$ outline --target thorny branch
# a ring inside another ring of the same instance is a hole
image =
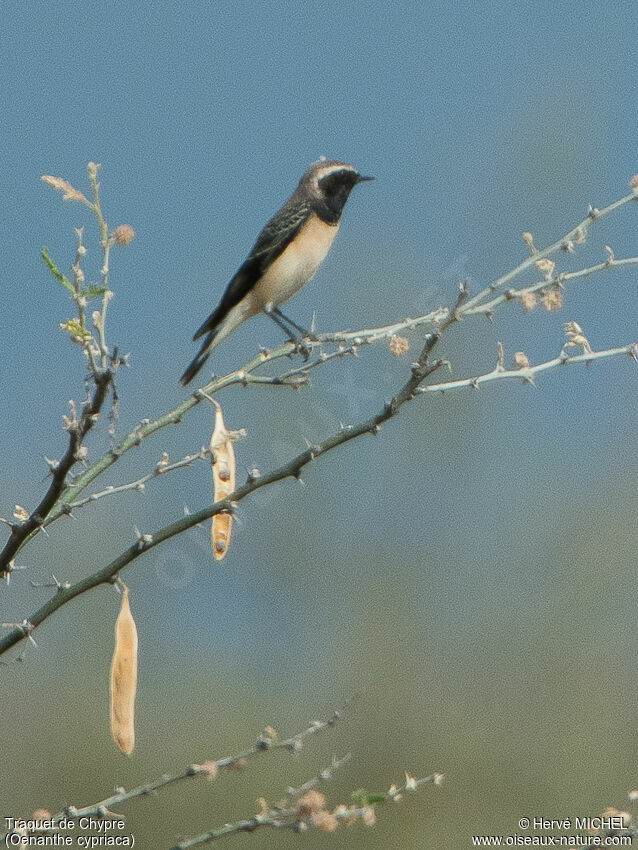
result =
[[[22,535],[19,547],[12,553],[11,558],[34,536],[40,526],[47,526],[68,513],[68,505],[76,500],[81,492],[133,448],[137,447],[146,439],[169,425],[179,425],[185,416],[201,402],[231,386],[261,383],[299,386],[304,380],[297,370],[292,374],[260,381],[254,373],[259,367],[295,353],[297,346],[289,341],[270,351],[262,351],[245,365],[223,376],[215,378],[173,409],[152,421],[144,420],[115,446],[104,454],[100,459],[74,478],[59,495],[57,502],[48,513],[46,519],[37,527]],[[352,346],[358,347],[364,344],[387,338],[401,331],[432,324],[445,318],[447,310],[438,309],[416,319],[407,319],[402,322],[376,329],[319,336],[317,341],[310,342],[309,348],[318,347],[325,342],[335,342],[351,348],[325,356],[320,355],[315,366],[352,352]],[[9,570],[10,560],[0,553],[0,578]]]
[[[236,504],[254,491],[289,477],[300,478],[301,470],[315,459],[344,444],[366,433],[376,435],[382,424],[394,416],[403,405],[415,397],[417,388],[423,380],[443,365],[444,361],[429,362],[429,355],[443,333],[458,320],[458,309],[467,296],[467,289],[462,285],[455,307],[451,309],[436,333],[428,335],[418,360],[412,367],[410,377],[396,395],[375,415],[363,422],[343,428],[316,446],[311,446],[285,464],[263,476],[256,476],[252,472],[244,485],[239,487],[229,496],[204,509],[184,517],[154,533],[140,534],[137,541],[107,566],[69,587],[60,587],[55,595],[29,618],[13,628],[0,642],[0,655],[16,644],[62,606],[77,596],[101,584],[112,582],[122,570],[143,553],[149,551],[169,539],[223,511],[233,513]]]
[[[572,272],[563,272],[544,279],[529,286],[516,290],[511,288],[490,300],[477,304],[473,301],[472,306],[466,306],[463,312],[463,316],[482,315],[491,317],[495,308],[508,301],[516,300],[524,301],[525,296],[541,291],[548,291],[562,289],[569,283],[587,279],[593,275],[608,270],[616,270],[638,266],[638,257],[618,259],[610,257],[604,262]]]
[[[351,824],[357,822],[370,826],[376,822],[375,806],[382,803],[402,801],[406,793],[415,791],[427,784],[441,785],[444,774],[438,773],[419,779],[406,774],[403,785],[392,784],[387,791],[373,794],[361,788],[351,794],[354,803],[337,805],[331,812],[327,807],[325,795],[316,789],[318,785],[329,782],[337,770],[350,761],[351,755],[340,758],[333,757],[330,764],[298,787],[288,787],[282,800],[272,805],[267,804],[265,798],[260,798],[261,811],[250,819],[231,823],[179,842],[172,850],[182,850],[202,845],[238,832],[251,832],[260,827],[287,828],[300,833],[312,828],[332,832],[342,823]],[[116,815],[111,809],[137,798],[147,797],[164,788],[197,777],[214,780],[222,769],[243,770],[248,759],[277,750],[299,753],[308,738],[331,728],[342,718],[342,711],[336,711],[327,720],[311,722],[307,727],[287,739],[279,740],[275,731],[267,726],[253,746],[234,755],[189,765],[179,773],[163,776],[132,789],[117,788],[114,794],[98,802],[82,807],[68,805],[54,816],[42,811],[34,820],[36,825],[40,818],[41,829],[37,825],[27,833],[20,828],[22,836],[54,836],[60,823],[64,820],[92,817],[107,818]],[[5,840],[18,833],[10,833]]]
[[[301,367],[276,376],[255,375],[257,370],[267,364],[294,354],[296,350],[295,343],[287,342],[271,350],[263,351],[241,367],[211,381],[173,409],[152,421],[144,420],[101,458],[73,479],[58,495],[57,499],[45,516],[25,529],[23,524],[16,527],[15,546],[0,553],[0,577],[11,571],[11,561],[40,528],[46,528],[62,516],[68,515],[70,509],[84,490],[122,457],[145,440],[169,425],[179,425],[187,414],[210,395],[214,395],[231,386],[254,384],[276,385],[298,387],[306,383],[308,371],[332,360],[357,353],[360,347],[423,327],[442,325],[449,317],[449,309],[438,308],[426,314],[377,328],[318,335],[317,339],[304,341],[311,351],[329,343],[339,345],[336,351],[328,353],[321,351],[316,359]],[[490,316],[495,308],[510,301],[521,300],[527,294],[564,287],[568,283],[586,279],[597,272],[638,266],[638,256],[624,259],[609,259],[605,262],[573,272],[559,274],[519,290],[510,290],[482,304],[477,304],[475,298],[461,307],[458,312],[459,319],[479,315]],[[527,261],[514,270],[518,274],[527,269],[530,265]],[[485,289],[483,293],[493,294],[494,285]],[[550,248],[533,257],[546,256]],[[623,203],[636,196],[632,195],[622,199]],[[514,278],[512,272],[506,280]],[[37,508],[33,515],[40,515]],[[564,244],[560,241],[554,245]]]
[[[0,554],[0,576],[9,576],[13,568],[13,560],[22,547],[43,527],[67,486],[67,477],[74,465],[84,459],[82,454],[84,439],[99,419],[101,411],[110,389],[116,401],[114,378],[120,363],[117,350],[110,351],[105,342],[105,322],[107,305],[112,294],[108,289],[108,259],[113,237],[109,237],[108,227],[103,217],[99,197],[100,184],[97,180],[99,165],[90,162],[87,168],[93,195],[93,203],[66,181],[46,175],[42,180],[53,188],[63,191],[65,199],[83,203],[91,209],[95,216],[100,230],[103,261],[101,272],[102,282],[102,307],[98,319],[94,314],[94,325],[98,333],[99,344],[87,329],[86,308],[90,291],[84,288],[84,273],[80,265],[86,252],[83,242],[83,229],[76,229],[77,241],[75,259],[72,267],[73,277],[72,284],[56,267],[47,250],[43,249],[43,258],[53,276],[71,291],[78,315],[78,322],[68,321],[62,326],[69,332],[71,340],[81,345],[87,360],[94,387],[92,394],[84,402],[82,414],[78,422],[75,405],[71,402],[71,416],[64,419],[69,438],[68,446],[61,460],[49,462],[51,481],[46,493],[36,508],[17,523],[8,523],[12,531]],[[96,354],[99,354],[100,364],[96,363]]]
[[[500,277],[467,302],[465,310],[469,312],[477,305],[496,291],[503,288],[513,279],[542,260],[560,251],[571,253],[576,245],[582,244],[586,239],[587,231],[591,225],[630,202],[636,200],[638,196],[635,183],[636,177],[630,181],[632,192],[620,199],[601,209],[590,206],[587,217],[579,224],[555,242],[539,252],[534,248],[531,234],[526,234],[526,241],[530,247],[530,256],[516,267]]]
[[[198,512],[182,518],[155,533],[140,535],[136,543],[101,570],[72,585],[58,586],[56,595],[30,617],[0,640],[0,655],[21,640],[31,637],[33,630],[62,606],[75,597],[96,586],[113,581],[119,572],[146,551],[223,511],[233,511],[237,503],[258,489],[289,477],[300,477],[301,470],[315,459],[346,442],[367,433],[377,434],[381,424],[394,416],[402,405],[419,394],[430,392],[440,392],[469,387],[476,387],[495,380],[516,379],[532,383],[535,375],[553,368],[615,356],[630,356],[636,360],[638,348],[636,343],[610,350],[597,352],[589,351],[581,355],[567,356],[564,352],[558,357],[535,366],[523,365],[516,369],[506,370],[500,360],[493,371],[477,377],[422,386],[421,382],[430,374],[444,365],[446,361],[436,361],[428,366],[428,357],[441,335],[458,315],[465,293],[462,289],[457,309],[451,312],[447,325],[443,324],[439,333],[428,336],[418,362],[412,367],[412,375],[401,390],[379,413],[362,423],[342,429],[318,445],[310,447],[287,463],[263,476],[250,475],[245,484],[228,497]]]
[[[137,798],[146,797],[163,788],[197,777],[213,779],[223,770],[242,770],[248,760],[268,752],[284,750],[293,753],[298,753],[308,739],[335,726],[342,718],[342,710],[336,710],[327,720],[310,722],[307,727],[286,739],[279,740],[275,732],[271,727],[267,727],[253,746],[233,755],[206,761],[201,764],[190,764],[180,772],[171,775],[165,774],[156,779],[129,790],[122,788],[116,789],[114,794],[98,802],[82,807],[67,805],[64,810],[51,817],[54,825],[66,818],[77,819],[90,816],[105,817],[112,808]]]
[[[80,453],[85,437],[97,422],[118,365],[116,356],[105,371],[94,375],[95,388],[91,397],[84,407],[82,415],[78,421],[74,415],[68,427],[69,444],[61,460],[51,465],[51,482],[46,493],[34,511],[20,524],[10,523],[11,533],[0,555],[1,575],[11,573],[13,559],[28,539],[43,526],[53,507],[59,499],[66,485],[66,479],[70,470],[80,459]]]
[[[68,504],[68,512],[72,511],[99,500],[105,497],[119,494],[126,491],[143,492],[147,483],[156,478],[176,470],[191,467],[195,461],[211,457],[209,449],[202,447],[198,452],[189,454],[174,462],[170,463],[167,453],[163,453],[162,459],[158,461],[153,471],[133,481],[120,485],[109,485],[102,490],[91,494]]]
[[[405,783],[401,786],[392,785],[387,791],[370,795],[361,790],[351,795],[359,800],[359,804],[350,805],[340,804],[331,811],[327,808],[325,795],[315,790],[306,791],[301,797],[299,793],[309,785],[315,784],[313,779],[299,789],[289,789],[287,799],[271,807],[261,798],[261,811],[249,819],[234,822],[179,842],[171,850],[184,850],[209,843],[239,832],[252,832],[262,827],[288,829],[302,833],[314,828],[327,832],[334,832],[342,822],[349,825],[358,822],[370,827],[376,822],[375,805],[390,801],[400,802],[407,792],[415,791],[426,785],[440,785],[443,779],[442,774],[435,774],[419,779],[410,776],[406,773]],[[321,775],[330,774],[346,760],[342,759],[323,771]]]
[[[590,209],[587,219],[552,245],[540,252],[535,249],[530,234],[526,240],[531,249],[530,257],[469,300],[464,285],[453,308],[440,308],[420,317],[373,329],[324,335],[308,341],[311,351],[319,348],[319,356],[301,369],[294,369],[275,378],[253,374],[263,365],[293,354],[296,346],[289,342],[270,351],[263,351],[241,368],[214,379],[171,411],[153,421],[144,421],[98,461],[65,486],[67,474],[77,458],[71,448],[53,472],[54,482],[41,505],[21,525],[12,525],[11,535],[0,558],[0,575],[9,573],[13,567],[13,557],[38,530],[63,515],[70,513],[71,505],[85,503],[77,497],[86,487],[134,446],[168,425],[180,423],[184,416],[204,399],[231,385],[253,383],[297,385],[305,380],[308,370],[332,359],[356,352],[359,347],[417,327],[434,326],[434,331],[427,335],[421,354],[405,384],[382,410],[364,422],[342,428],[336,433],[263,476],[252,474],[230,497],[177,521],[154,533],[140,535],[137,542],[104,568],[69,587],[61,586],[55,596],[0,641],[0,655],[19,641],[70,599],[100,584],[114,580],[117,573],[146,551],[222,511],[232,512],[238,502],[256,490],[288,477],[300,477],[301,470],[314,459],[349,441],[367,433],[376,434],[382,424],[394,416],[401,406],[423,392],[444,391],[509,377],[532,381],[535,374],[560,365],[583,362],[624,353],[635,355],[635,345],[569,358],[562,352],[559,358],[537,366],[506,370],[501,366],[486,375],[422,387],[427,377],[443,365],[445,361],[428,362],[430,354],[448,328],[460,319],[479,314],[490,316],[496,306],[539,291],[547,293],[564,287],[567,282],[584,279],[600,271],[638,265],[638,257],[616,260],[609,248],[607,262],[569,273],[554,274],[554,263],[546,258],[558,250],[573,250],[573,245],[583,243],[588,227],[594,222],[638,197],[634,178],[630,194],[601,210]],[[494,293],[533,265],[544,272],[543,280],[517,291],[510,289],[493,298]],[[320,346],[330,342],[340,347],[334,352],[325,355]],[[104,246],[110,242],[103,219],[100,227]],[[102,271],[104,281],[108,281],[108,253]],[[101,405],[107,387],[97,380],[96,393],[102,387]],[[94,421],[87,413],[92,407],[85,411],[87,429]]]
[[[580,364],[588,364],[596,360],[612,357],[626,355],[638,362],[638,342],[624,346],[596,352],[590,351],[581,355],[567,356],[564,352],[558,357],[533,366],[523,364],[515,369],[505,369],[500,363],[490,372],[475,377],[431,384],[417,388],[419,393],[444,392],[468,387],[477,388],[486,383],[507,379],[521,380],[526,383],[534,384],[534,377],[539,374],[561,366]]]
[[[154,533],[140,534],[137,541],[107,566],[73,585],[58,585],[56,594],[30,617],[17,625],[0,640],[0,656],[23,639],[32,639],[33,630],[70,600],[95,587],[116,580],[117,574],[144,553],[173,537],[224,511],[233,513],[238,502],[257,490],[290,477],[299,478],[304,467],[336,447],[365,434],[377,434],[382,424],[396,415],[400,408],[418,395],[429,392],[441,392],[468,387],[478,387],[482,384],[504,379],[516,379],[533,384],[535,375],[560,366],[589,363],[595,360],[616,356],[631,356],[635,361],[638,357],[638,343],[598,352],[589,350],[580,355],[567,356],[563,350],[559,357],[531,367],[524,359],[517,369],[506,370],[500,357],[496,368],[491,372],[472,378],[420,386],[430,374],[448,363],[440,359],[429,364],[429,355],[445,330],[458,319],[466,290],[462,287],[456,309],[450,311],[447,321],[442,324],[439,332],[428,336],[418,361],[413,365],[411,376],[398,393],[378,413],[362,423],[344,427],[317,445],[311,446],[285,464],[262,476],[251,472],[245,484],[239,487],[227,498],[197,512],[184,517]]]

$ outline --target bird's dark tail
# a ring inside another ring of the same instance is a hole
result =
[[[180,383],[184,386],[188,385],[201,369],[208,358],[211,351],[214,346],[214,341],[217,334],[211,331],[204,340],[198,353],[180,378]]]
[[[212,350],[225,339],[248,318],[257,312],[253,305],[245,300],[228,311],[220,320],[218,310],[213,313],[195,335],[196,339],[207,333],[197,355],[181,377],[180,382],[184,387],[193,379],[203,366]]]

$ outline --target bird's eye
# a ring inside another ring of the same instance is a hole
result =
[[[349,169],[342,169],[330,173],[318,180],[320,189],[328,196],[333,196],[344,192],[345,191],[349,192],[357,182],[357,173]]]

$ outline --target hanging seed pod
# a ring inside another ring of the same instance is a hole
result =
[[[134,727],[134,710],[137,682],[137,658],[138,642],[136,625],[130,610],[128,587],[124,586],[120,610],[115,626],[115,647],[111,667],[110,690],[110,719],[112,736],[117,746],[123,753],[130,755],[134,747],[135,738]]]
[[[215,426],[211,437],[210,444],[214,490],[214,501],[216,502],[230,495],[235,490],[236,465],[232,438],[225,426],[221,406],[215,400],[211,398],[216,408]],[[223,512],[212,517],[211,538],[213,557],[217,560],[223,559],[227,552],[230,541],[232,521],[232,514],[228,512]]]

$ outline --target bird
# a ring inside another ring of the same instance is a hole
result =
[[[294,342],[301,345],[301,340],[290,328],[305,336],[312,335],[280,312],[279,307],[303,288],[316,273],[329,251],[339,230],[341,215],[352,190],[357,184],[375,179],[360,174],[355,167],[344,162],[322,158],[308,166],[294,192],[260,232],[248,256],[228,284],[218,305],[194,334],[193,341],[204,337],[201,348],[180,379],[182,386],[188,385],[204,365],[211,351],[248,319],[262,312],[269,316]]]

